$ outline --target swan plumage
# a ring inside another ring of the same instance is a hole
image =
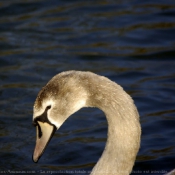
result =
[[[69,116],[83,107],[96,107],[100,109],[104,112],[107,119],[108,127],[108,136],[106,145],[101,157],[93,169],[91,175],[105,174],[116,175],[128,175],[132,170],[140,145],[140,140],[141,130],[138,111],[131,97],[125,92],[121,86],[105,77],[90,72],[78,71],[67,71],[56,75],[41,89],[35,101],[33,111],[33,123],[36,127],[36,144],[33,156],[34,163],[38,161],[44,151],[44,150],[55,131],[59,129],[59,128]]]

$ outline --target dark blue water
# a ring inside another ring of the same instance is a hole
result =
[[[107,0],[95,1],[31,0],[15,0],[11,1],[0,1],[0,173],[13,174],[20,172],[38,174],[86,174],[92,169],[104,149],[107,133],[107,125],[105,116],[100,110],[85,108],[70,117],[53,137],[44,154],[37,164],[33,163],[32,156],[35,144],[35,129],[32,125],[33,103],[41,87],[47,83],[51,77],[62,71],[71,70],[88,70],[106,76],[121,85],[134,99],[139,111],[142,129],[141,147],[132,174],[156,174],[162,174],[175,168],[175,69],[175,0],[169,0],[126,0],[120,1]]]

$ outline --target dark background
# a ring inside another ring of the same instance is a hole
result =
[[[142,131],[141,147],[132,174],[161,174],[175,168],[175,62],[175,0],[169,0],[94,0],[81,1],[77,0],[0,0],[0,7],[0,173],[14,173],[21,171],[37,174],[53,170],[57,174],[75,174],[78,169],[85,172],[81,174],[88,173],[96,163],[104,148],[106,140],[107,128],[106,118],[99,109],[82,109],[68,119],[52,139],[40,161],[36,164],[32,162],[32,156],[35,144],[35,129],[32,125],[33,103],[41,87],[47,83],[50,78],[61,71],[72,70],[78,70],[91,71],[106,76],[121,85],[134,99],[140,115]]]

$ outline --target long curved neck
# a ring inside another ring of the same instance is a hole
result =
[[[91,175],[109,175],[129,175],[132,170],[140,144],[140,136],[141,132],[139,120],[139,116],[136,108],[130,96],[118,85],[114,83],[110,84],[106,81],[103,88],[103,84],[99,87],[95,89],[91,89],[89,94],[91,94],[89,98],[89,106],[97,107],[101,109],[105,114],[107,119],[108,125],[108,136],[106,145],[105,149],[101,157],[93,169]]]
[[[125,117],[126,116],[121,116],[110,112],[110,114],[106,113],[106,115],[108,123],[108,136],[106,145],[103,153],[101,157],[94,168],[92,172],[92,175],[103,174],[108,173],[106,174],[113,175],[129,175],[132,170],[140,144],[140,135],[139,124],[138,126],[134,126],[135,124],[127,122],[123,117]],[[131,128],[134,127],[136,128]]]

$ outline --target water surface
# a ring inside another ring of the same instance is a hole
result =
[[[106,76],[121,85],[133,98],[140,114],[142,129],[141,145],[132,174],[162,174],[174,168],[175,156],[175,110],[174,106],[175,102],[175,17],[175,1],[171,0],[166,1],[161,0],[143,1],[131,0],[115,1],[111,0],[91,1],[72,1],[52,0],[48,1],[40,0],[15,0],[13,1],[0,1],[0,141],[0,172],[14,174],[18,172],[39,174],[43,173],[48,174],[54,173],[59,174],[86,174],[90,172],[104,149],[107,135],[107,127],[106,118],[101,110],[84,108],[70,117],[53,137],[44,154],[37,164],[32,162],[32,156],[35,143],[35,129],[32,125],[33,103],[41,87],[45,85],[51,77],[62,71],[71,70],[91,71]]]

